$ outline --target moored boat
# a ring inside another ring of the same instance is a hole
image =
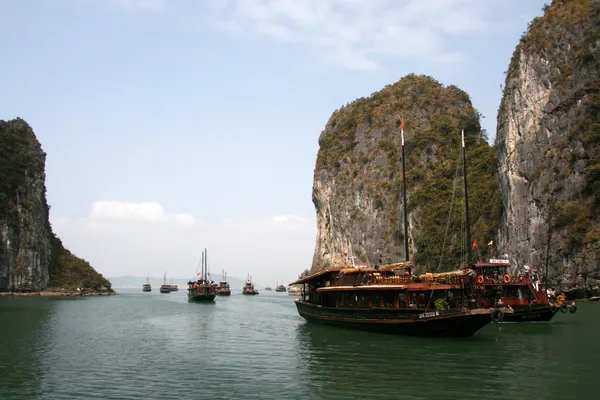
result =
[[[166,273],[165,271],[164,278],[164,282],[160,287],[159,289],[160,293],[170,293],[171,291],[170,285],[166,283]]]
[[[230,296],[231,294],[230,286],[227,280],[227,273],[223,270],[222,272],[221,279],[217,287],[216,288],[216,294],[220,296]]]
[[[149,278],[149,276],[148,274],[147,280],[145,284],[143,284],[143,291],[146,292],[151,292],[152,289]]]
[[[284,286],[283,283],[279,284],[278,284],[275,289],[276,292],[286,292],[287,290],[285,286]]]
[[[248,273],[248,277],[242,290],[242,294],[247,295],[257,295],[259,294],[258,290],[255,289],[254,285],[251,280],[251,277]]]
[[[264,290],[267,291],[272,291],[272,288],[270,286],[266,286]]]
[[[201,277],[196,281],[188,281],[188,301],[197,302],[213,302],[216,296],[216,286],[208,277],[207,251],[205,249],[202,253],[202,269],[199,275]]]
[[[523,273],[511,273],[511,265],[508,259],[490,259],[488,263],[477,263],[472,266],[476,272],[476,283],[475,287],[483,307],[508,307],[514,312],[504,315],[503,322],[549,322],[558,311],[574,313],[578,310],[575,302],[566,302],[563,297],[551,295],[543,290],[536,270],[530,272],[526,265]]]
[[[432,336],[470,337],[493,320],[499,320],[504,312],[500,309],[477,308],[470,292],[474,271],[470,270],[459,271],[445,275],[438,274],[435,281],[410,275],[411,263],[402,263],[376,268],[337,267],[318,272],[289,284],[303,286],[301,297],[295,301],[298,313],[309,322],[315,322],[373,331],[407,335]],[[444,283],[439,282],[441,276]]]

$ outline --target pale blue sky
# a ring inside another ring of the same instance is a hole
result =
[[[293,0],[197,1],[187,0],[0,0],[0,44],[4,55],[0,64],[0,120],[21,117],[30,123],[47,153],[47,185],[53,225],[68,246],[107,276],[154,273],[187,277],[196,266],[202,247],[208,247],[213,270],[227,269],[231,276],[245,277],[248,271],[259,282],[274,284],[275,279],[291,280],[312,261],[316,233],[311,191],[318,136],[333,111],[358,97],[367,96],[411,72],[430,75],[444,84],[455,84],[469,93],[476,108],[486,116],[481,123],[493,139],[504,74],[516,44],[531,19],[542,14],[542,0]],[[138,205],[142,202],[156,202],[155,207]]]

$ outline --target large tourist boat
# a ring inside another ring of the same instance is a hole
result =
[[[200,279],[188,282],[188,301],[195,302],[213,302],[216,296],[216,285],[208,278],[208,272],[207,251],[206,249],[202,252],[201,271],[199,275]]]
[[[259,294],[258,290],[255,289],[254,285],[251,280],[251,276],[248,274],[247,280],[242,290],[242,294],[247,295],[257,295]]]
[[[321,271],[291,283],[290,285],[303,285],[301,296],[295,303],[300,315],[310,322],[319,322],[361,329],[408,335],[469,337],[491,322],[500,320],[503,313],[502,309],[478,308],[472,293],[474,270],[462,270],[437,274],[424,274],[418,277],[412,275],[410,262],[371,268],[359,268],[352,266],[342,266]]]
[[[503,322],[549,322],[558,311],[576,313],[577,307],[574,302],[566,302],[560,297],[549,292],[551,288],[543,288],[536,270],[530,271],[526,265],[521,273],[511,272],[512,268],[508,259],[490,259],[488,263],[477,263],[472,266],[476,272],[476,288],[482,307],[506,307],[514,311],[504,315]]]
[[[424,274],[418,277],[412,275],[412,264],[409,260],[404,142],[404,138],[401,124],[402,142],[402,163],[405,263],[373,267],[341,266],[320,271],[291,283],[289,285],[302,285],[302,295],[295,302],[299,314],[310,322],[318,322],[369,330],[408,335],[470,337],[490,322],[502,320],[504,311],[500,308],[480,308],[474,293],[474,270],[468,269],[436,274]],[[463,133],[463,169],[466,199],[468,198]],[[466,243],[471,244],[468,227]],[[467,265],[470,265],[470,252],[467,252]],[[465,207],[468,216],[468,200],[465,201]]]
[[[227,275],[226,271],[223,270],[221,276],[220,282],[216,288],[216,294],[220,296],[230,296],[231,294],[230,286],[227,280]]]

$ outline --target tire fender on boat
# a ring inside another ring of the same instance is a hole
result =
[[[528,312],[532,312],[533,310],[533,306],[530,302],[530,304],[528,304],[527,309]]]
[[[560,307],[560,311],[563,313],[566,313],[568,310],[566,305],[564,304],[563,303]]]
[[[572,315],[573,314],[577,312],[577,307],[576,305],[572,305],[569,309],[569,311]]]

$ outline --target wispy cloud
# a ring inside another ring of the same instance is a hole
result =
[[[193,225],[197,222],[194,216],[189,213],[167,213],[162,205],[157,202],[146,202],[136,203],[113,200],[111,201],[100,201],[94,202],[89,216],[92,221],[113,220],[133,220],[149,222],[174,222],[183,225]]]
[[[168,0],[105,0],[109,3],[125,8],[133,10],[136,9],[143,9],[157,11],[164,9],[167,6]],[[78,0],[81,1],[91,1],[89,0]]]
[[[427,61],[442,63],[455,62],[461,59],[461,54],[444,49],[444,42],[454,37],[482,30],[486,28],[485,17],[487,7],[486,3],[466,0],[255,0],[224,0],[210,7],[212,19],[217,27],[229,33],[247,37],[257,37],[282,42],[308,46],[317,50],[332,61],[350,69],[373,69],[378,67],[378,58],[385,56],[418,57]]]

